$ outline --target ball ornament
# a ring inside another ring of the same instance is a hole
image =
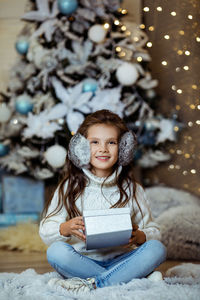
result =
[[[45,153],[45,155],[44,153],[45,158],[50,166],[54,168],[59,168],[64,166],[67,152],[65,148],[59,145],[54,145],[50,147],[49,147]]]
[[[98,84],[96,80],[92,78],[87,78],[89,79],[84,80],[82,88],[83,93],[84,92],[91,92],[95,93],[98,87]]]
[[[33,107],[33,103],[31,101],[31,97],[25,94],[24,94],[22,95],[21,95],[17,97],[15,107],[17,112],[19,112],[21,114],[26,115],[30,112],[32,111]]]
[[[88,32],[88,36],[90,40],[96,43],[100,43],[103,42],[106,36],[107,32],[103,26],[103,25],[98,24],[91,26]]]
[[[77,0],[58,0],[58,8],[60,12],[64,15],[69,15],[76,11],[77,7],[78,7],[78,3]]]
[[[116,74],[117,79],[119,82],[120,83],[125,86],[130,86],[134,84],[137,80],[139,76],[138,72],[134,64],[125,62],[126,63],[121,64],[117,69]]]
[[[16,41],[15,46],[16,51],[21,55],[23,55],[27,54],[29,47],[29,42],[27,38],[22,38],[24,37],[20,38]]]
[[[8,154],[10,149],[9,146],[2,143],[0,143],[0,157],[6,156]]]

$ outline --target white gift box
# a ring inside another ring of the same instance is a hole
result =
[[[130,214],[130,208],[111,208],[113,209],[99,210],[83,210],[83,217],[85,225],[86,245],[86,250],[95,249],[109,247],[117,246],[121,245],[128,244],[132,231],[132,224]]]

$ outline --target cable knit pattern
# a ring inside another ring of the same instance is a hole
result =
[[[88,183],[81,197],[77,198],[76,205],[80,211],[86,210],[107,209],[109,208],[119,200],[119,192],[115,182],[116,182],[116,178],[123,168],[119,167],[113,174],[106,179],[98,177],[93,174],[87,169],[83,169],[84,174],[88,179]],[[65,237],[60,234],[60,224],[66,221],[68,216],[64,207],[62,207],[58,214],[47,219],[46,221],[42,220],[40,224],[39,232],[42,239],[47,245],[49,245],[56,241],[65,241],[72,245],[75,249],[77,251],[94,259],[101,260],[109,259],[128,251],[132,250],[132,248],[125,249],[121,247],[116,247],[93,250],[86,250],[84,242],[73,236],[71,237]],[[146,240],[155,239],[161,240],[160,231],[158,225],[153,221],[147,199],[143,188],[137,183],[136,196],[142,212],[142,216],[135,199],[131,200],[127,205],[131,211],[132,222],[138,225],[140,230],[142,230],[146,235]],[[48,210],[47,214],[51,213],[57,206],[58,200],[58,188],[55,192]]]

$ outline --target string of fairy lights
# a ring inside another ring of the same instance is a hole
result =
[[[144,24],[140,24],[140,28],[145,30],[149,36],[149,40],[146,44],[147,49],[154,47],[153,36],[152,32],[156,31],[158,24],[156,22],[158,15],[156,14],[165,14],[163,16],[171,20],[171,24],[175,24],[175,27],[165,25],[162,29],[164,28],[163,33],[159,38],[169,42],[167,45],[169,55],[160,60],[161,71],[165,72],[166,68],[170,68],[176,72],[179,77],[175,76],[172,76],[171,81],[172,83],[170,88],[176,99],[178,104],[175,104],[175,109],[180,115],[182,111],[187,111],[188,120],[184,120],[186,127],[183,138],[183,143],[177,143],[174,147],[170,147],[169,152],[173,155],[178,155],[175,159],[181,163],[170,163],[168,166],[168,170],[177,172],[185,178],[183,187],[198,193],[200,192],[200,188],[198,183],[199,169],[200,164],[196,162],[200,159],[198,147],[194,144],[198,142],[198,134],[200,122],[200,117],[199,113],[200,107],[199,90],[199,77],[196,76],[194,68],[200,67],[200,59],[195,50],[199,47],[200,39],[200,28],[197,16],[198,5],[197,1],[194,0],[187,2],[187,8],[184,0],[182,3],[184,7],[184,13],[180,14],[181,6],[177,9],[170,10],[169,6],[166,2],[158,6],[154,3],[148,6],[144,5],[142,8],[144,16],[147,16],[145,19],[152,20],[150,26],[144,25],[148,22],[143,22]],[[190,181],[193,181],[196,180],[197,184],[190,186]],[[179,80],[180,75],[185,78],[185,82]],[[175,125],[174,130],[178,131],[179,127]],[[174,55],[173,59],[171,59],[170,53]],[[151,18],[150,18],[146,15],[150,13]],[[178,22],[180,17],[183,22]],[[144,0],[144,4],[149,2]],[[195,175],[197,179],[193,179]]]
[[[190,85],[186,84],[182,85],[178,82],[172,82],[170,87],[169,87],[174,94],[176,99],[178,99],[175,109],[177,113],[181,113],[181,111],[190,108],[190,120],[186,120],[186,127],[185,134],[183,137],[183,143],[178,143],[174,146],[170,147],[169,151],[172,155],[176,155],[176,163],[169,163],[168,167],[168,171],[176,171],[185,178],[183,185],[184,188],[192,190],[195,192],[199,193],[200,189],[198,185],[196,185],[192,188],[188,182],[188,176],[198,176],[199,174],[198,164],[196,164],[196,159],[200,160],[200,156],[197,152],[195,145],[194,138],[190,132],[194,127],[200,125],[200,121],[199,116],[194,120],[197,115],[192,113],[200,110],[200,101],[198,96],[193,96],[193,92],[198,92],[199,88],[199,81],[191,82],[191,80],[195,81],[190,74],[193,70],[194,61],[186,58],[194,57],[193,49],[191,46],[192,43],[200,44],[200,31],[197,25],[196,16],[186,10],[186,15],[180,17],[186,19],[182,24],[187,21],[191,22],[189,26],[193,34],[188,36],[187,26],[183,26],[174,32],[174,29],[170,30],[166,28],[166,32],[160,38],[169,43],[168,47],[174,54],[178,56],[177,63],[182,57],[182,64],[177,65],[175,61],[170,61],[170,57],[161,59],[160,64],[163,69],[163,73],[167,68],[172,68],[178,74],[182,74],[183,77],[190,76]],[[171,11],[162,5],[156,6],[153,2],[153,8],[144,5],[142,9],[144,14],[153,14],[151,19],[155,21],[154,14],[167,14],[167,17],[177,24],[178,19],[180,16],[179,11],[171,10]],[[128,49],[120,46],[116,46],[115,50],[118,57],[127,61],[135,59],[138,62],[142,62],[143,58],[140,56],[133,57],[133,53]],[[151,41],[151,36],[157,30],[157,24],[152,24],[148,27],[143,23],[138,25],[138,29],[146,31],[149,38],[146,42],[146,47],[150,49],[154,47],[153,38]],[[137,31],[133,33],[127,27],[121,20],[115,18],[114,23],[127,37],[132,37],[133,42],[137,43],[141,37],[137,36]],[[119,13],[125,16],[128,12],[127,9],[119,8]],[[176,43],[176,47],[174,47],[173,42],[177,36],[181,39],[179,44]],[[104,27],[106,31],[110,28],[110,23],[105,22]],[[174,128],[175,133],[180,130],[179,126],[175,124]],[[191,0],[192,7],[196,9],[195,4],[197,0]]]

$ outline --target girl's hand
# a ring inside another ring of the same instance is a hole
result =
[[[73,218],[65,222],[60,225],[60,234],[64,236],[68,236],[72,235],[84,241],[86,240],[86,238],[84,234],[80,231],[81,229],[84,233],[85,228],[82,216],[78,216],[78,217]]]
[[[127,248],[133,245],[133,244],[138,245],[139,245],[143,244],[146,240],[146,236],[144,232],[139,230],[138,228],[139,228],[137,224],[133,224],[132,236],[131,237],[129,240],[129,243],[123,247]]]

